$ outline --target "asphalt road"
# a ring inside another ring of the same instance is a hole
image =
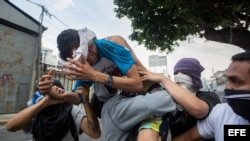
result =
[[[20,130],[16,132],[10,132],[5,130],[7,129],[0,129],[0,141],[32,141],[32,135],[30,134],[26,134],[22,131]],[[102,137],[98,139],[92,139],[87,136],[88,135],[83,134],[79,136],[79,140],[82,141],[104,141],[104,139]]]
[[[21,130],[13,133],[14,132],[9,132],[4,129],[1,129],[0,132],[0,140],[3,141],[18,141],[16,140],[25,141],[31,141],[32,137],[31,135],[27,135],[22,131]]]
[[[30,134],[26,134],[21,130],[20,130],[16,132],[10,132],[6,130],[4,126],[0,126],[0,141],[32,141],[32,135]],[[81,133],[83,134],[79,136],[79,141],[105,141],[103,137],[101,136],[100,138],[96,139],[92,139],[83,133]]]

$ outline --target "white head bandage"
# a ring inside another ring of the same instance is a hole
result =
[[[193,81],[191,76],[184,74],[180,72],[176,74],[175,73],[174,78],[175,82],[181,86],[182,88],[186,89],[192,93],[192,94],[196,95],[196,91],[193,87]],[[181,105],[177,103],[176,106],[176,107],[179,111],[183,111],[184,109]]]
[[[94,32],[85,27],[82,29],[78,30],[78,34],[80,39],[80,44],[79,48],[75,51],[76,55],[75,56],[73,52],[73,56],[74,60],[78,60],[80,56],[79,55],[79,54],[84,56],[83,57],[86,61],[88,54],[88,48],[92,43],[93,45],[93,40],[96,36]]]
[[[182,87],[190,91],[191,93],[196,94],[197,90],[195,89],[194,89],[193,85],[193,81],[191,76],[185,74],[178,72],[180,73],[177,73],[174,77],[175,82],[181,86]]]
[[[82,56],[86,61],[88,54],[88,48],[92,43],[93,45],[94,38],[96,38],[96,36],[94,32],[85,27],[83,29],[79,29],[78,32],[79,37],[80,41],[79,47],[75,50],[74,49],[73,54],[72,56],[73,60],[80,61],[81,59],[81,54]],[[65,61],[59,57],[61,63],[64,64],[68,62],[66,61]]]

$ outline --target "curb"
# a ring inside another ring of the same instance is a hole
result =
[[[6,127],[6,122],[7,124],[8,120],[1,120],[0,123],[0,129],[5,129]]]
[[[5,127],[7,122],[9,121],[0,121],[0,129],[5,129],[7,127]]]
[[[3,128],[5,128],[5,126],[8,121],[15,113],[11,114],[3,114],[1,115],[0,113],[0,126],[1,130]]]

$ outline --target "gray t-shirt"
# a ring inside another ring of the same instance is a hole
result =
[[[114,96],[104,104],[102,112],[102,123],[103,129],[103,133],[105,140],[112,141],[127,141],[133,131],[134,127],[138,124],[143,120],[150,118],[158,118],[167,113],[172,111],[176,109],[176,104],[170,96],[165,90],[161,90],[163,91],[158,91],[152,94],[141,95],[133,97],[128,97],[121,95],[116,95]]]

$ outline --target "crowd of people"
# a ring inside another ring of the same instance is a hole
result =
[[[232,61],[227,70],[226,74],[227,80],[225,92],[226,103],[221,103],[217,94],[209,91],[201,91],[202,85],[201,78],[201,74],[204,68],[196,58],[183,58],[178,61],[174,68],[174,81],[163,75],[150,72],[140,61],[124,38],[120,36],[109,36],[102,39],[98,39],[93,31],[85,27],[79,30],[71,29],[64,30],[58,35],[57,40],[60,61],[62,62],[66,78],[75,81],[75,85],[70,92],[64,90],[59,80],[53,80],[53,69],[40,77],[33,99],[28,102],[28,107],[18,113],[11,118],[6,125],[6,129],[10,131],[15,131],[23,129],[26,132],[31,132],[35,141],[78,141],[80,133],[84,133],[92,138],[98,138],[102,135],[106,141],[166,141],[170,132],[172,141],[195,140],[210,140],[223,141],[224,135],[223,125],[230,124],[242,124],[249,125],[250,119],[248,110],[250,107],[250,52],[246,51],[232,56]],[[93,87],[92,99],[89,99],[90,92],[89,87]],[[100,117],[102,126],[103,130],[100,129],[98,118]],[[84,111],[78,107],[81,102],[84,106]]]

